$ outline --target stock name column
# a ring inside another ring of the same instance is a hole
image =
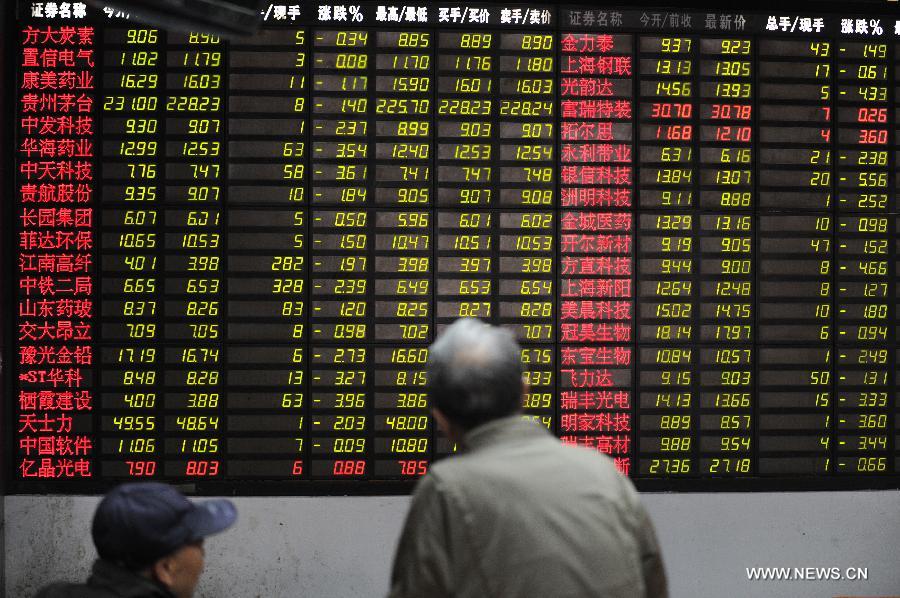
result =
[[[799,16],[796,33],[790,34],[795,15],[770,15],[759,46],[758,185],[758,341],[759,475],[808,475],[830,473],[834,440],[831,432],[833,406],[834,278],[833,109],[833,59],[835,48],[823,18]]]
[[[581,445],[611,455],[618,469],[626,474],[632,473],[633,457],[633,273],[633,111],[633,36],[596,30],[612,22],[621,22],[621,14],[586,9],[560,11],[558,86],[561,106],[560,143],[560,225],[558,386],[560,397],[560,435],[564,443]],[[603,74],[604,64],[615,64],[612,74]]]
[[[426,473],[432,445],[431,420],[425,391],[428,345],[433,338],[432,266],[433,262],[432,157],[433,147],[434,33],[426,29],[428,9],[404,10],[391,4],[377,9],[373,21],[386,29],[372,32],[376,52],[373,84],[375,95],[375,120],[369,127],[376,137],[369,150],[375,154],[374,177],[378,185],[373,188],[374,248],[375,293],[373,334],[376,341],[370,374],[374,377],[373,407],[374,453],[374,478],[412,478]],[[401,23],[401,30],[384,26]]]
[[[370,374],[373,360],[374,264],[372,253],[375,226],[373,170],[369,160],[374,154],[373,92],[375,31],[358,28],[365,19],[358,6],[352,14],[345,5],[320,5],[316,17],[318,25],[310,34],[311,61],[311,176],[310,259],[312,263],[310,327],[310,428],[311,476],[315,478],[357,479],[371,475],[373,403]]]
[[[836,302],[837,354],[836,472],[840,474],[878,475],[890,471],[889,441],[893,378],[889,355],[895,341],[891,317],[891,241],[896,233],[893,229],[890,214],[894,192],[891,155],[891,56],[881,19],[841,18],[836,64],[837,96],[837,220],[836,224],[837,286]]]
[[[14,421],[16,478],[27,480],[50,481],[94,477],[95,431],[90,412],[96,407],[93,386],[95,323],[94,287],[96,267],[94,260],[96,89],[95,27],[84,22],[85,5],[77,2],[76,13],[58,14],[58,21],[36,20],[17,31],[21,49],[15,58],[18,69],[18,144],[15,150],[17,171],[15,211],[16,265],[15,359],[19,366]]]
[[[225,97],[221,82],[225,65],[224,44],[218,36],[192,32],[168,34],[166,57],[165,203],[163,222],[163,249],[165,269],[162,340],[165,347],[165,396],[163,429],[165,457],[164,474],[171,477],[212,478],[225,475],[221,435],[224,428],[223,374],[224,304],[223,213],[225,168],[223,164]],[[202,84],[204,77],[220,82],[218,86]],[[199,124],[207,120],[208,128]]]
[[[308,279],[311,268],[308,256],[309,150],[309,32],[303,25],[304,13],[273,13],[261,33],[249,39],[229,41],[227,86],[228,95],[227,284],[227,387],[226,391],[228,475],[237,478],[249,477],[305,479],[309,477],[309,422]]]
[[[158,323],[162,310],[163,271],[161,225],[163,192],[160,159],[164,152],[162,140],[163,123],[159,113],[165,108],[161,96],[165,83],[161,68],[165,57],[164,35],[157,29],[138,27],[120,28],[118,22],[102,31],[105,48],[102,80],[105,91],[102,122],[104,158],[101,193],[101,323],[104,346],[101,351],[100,396],[101,430],[110,434],[102,439],[103,462],[101,470],[105,476],[151,477],[162,473],[157,456],[163,453],[161,412],[164,356],[159,341],[164,337]]]

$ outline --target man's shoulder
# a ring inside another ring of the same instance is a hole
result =
[[[77,596],[80,594],[74,593],[77,591],[79,584],[68,583],[64,582],[56,582],[42,588],[35,596],[35,598],[61,598],[69,596]]]
[[[608,470],[615,470],[614,461],[605,453],[580,446],[568,444],[551,435],[541,435],[520,439],[513,443],[490,447],[486,450],[468,451],[454,454],[433,464],[430,470],[443,471],[470,468],[482,463],[489,463],[494,460],[507,460],[510,453],[525,454],[531,457],[537,456],[552,461],[562,461],[571,465]]]
[[[115,595],[105,590],[88,586],[82,583],[57,582],[47,586],[40,590],[35,596],[35,598],[114,598]]]
[[[580,479],[585,483],[595,482],[610,489],[619,487],[621,479],[613,460],[605,454],[582,447],[566,445],[554,437],[548,435],[529,438],[517,444],[456,454],[432,464],[429,470],[430,484],[428,490],[439,490],[463,485],[478,484],[481,477],[496,481],[500,478],[510,478],[535,482],[544,476]]]

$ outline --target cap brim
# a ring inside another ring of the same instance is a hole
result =
[[[226,499],[217,499],[194,503],[195,509],[185,515],[183,523],[190,528],[195,539],[198,540],[221,532],[233,525],[237,518],[237,511],[233,503]]]

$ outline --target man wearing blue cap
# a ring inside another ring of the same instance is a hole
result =
[[[42,590],[35,598],[192,598],[204,565],[203,541],[205,537],[224,531],[236,521],[237,513],[232,501],[222,499],[193,503],[172,487],[158,483],[132,483],[122,485],[109,492],[99,504],[92,523],[92,537],[99,556],[86,583],[82,584],[56,583]]]

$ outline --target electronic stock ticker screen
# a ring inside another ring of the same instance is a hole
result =
[[[119,11],[69,2],[20,2],[9,40],[14,178],[4,190],[7,369],[8,476],[15,492],[92,492],[130,478],[189,484],[199,493],[398,493],[454,448],[433,424],[425,388],[427,347],[446,324],[466,315],[510,327],[520,339],[530,392],[523,399],[524,414],[569,443],[605,453],[643,489],[896,488],[900,482],[900,353],[898,349],[898,127],[900,123],[900,12],[886,3],[880,13],[837,13],[818,5],[780,10],[428,3],[268,4],[260,35],[236,40],[146,27]]]

